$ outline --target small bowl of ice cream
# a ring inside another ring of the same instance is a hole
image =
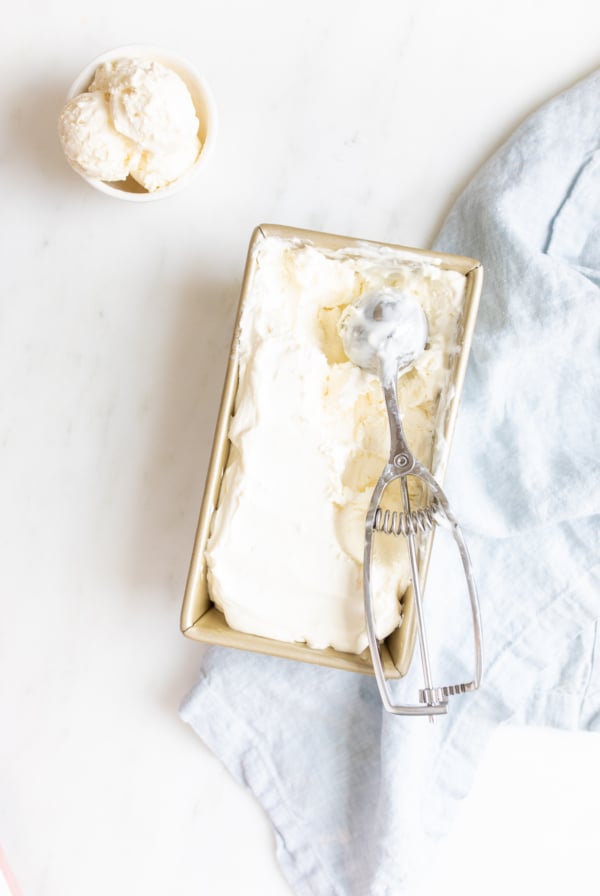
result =
[[[66,104],[60,115],[58,125],[59,138],[68,162],[91,186],[115,198],[139,202],[166,198],[189,184],[206,163],[214,145],[217,127],[216,107],[208,84],[193,67],[179,56],[154,47],[135,45],[111,50],[94,59],[76,78],[68,92]]]

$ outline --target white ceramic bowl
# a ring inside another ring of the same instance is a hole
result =
[[[112,197],[133,202],[145,202],[166,198],[186,187],[206,164],[212,152],[216,138],[218,124],[216,106],[210,89],[204,78],[188,62],[178,55],[158,47],[139,45],[132,45],[112,49],[100,55],[90,62],[79,74],[72,84],[67,94],[67,101],[86,90],[93,79],[96,70],[101,63],[125,57],[150,59],[162,63],[178,74],[187,86],[193,101],[200,124],[199,135],[202,145],[201,151],[193,167],[169,186],[150,192],[146,190],[131,177],[121,182],[107,182],[78,173],[85,180],[96,189]]]

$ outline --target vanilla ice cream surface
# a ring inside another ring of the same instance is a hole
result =
[[[59,134],[66,156],[75,169],[87,176],[111,182],[125,180],[129,174],[150,192],[160,189],[177,180],[193,166],[201,149],[198,133],[199,123],[191,96],[183,80],[168,67],[154,60],[135,58],[123,58],[100,64],[88,89],[68,102],[59,118]]]
[[[362,566],[365,518],[372,490],[389,456],[389,430],[381,386],[376,376],[352,364],[346,356],[337,325],[344,308],[369,289],[400,288],[421,302],[429,325],[428,345],[411,370],[399,379],[399,397],[407,440],[416,457],[435,471],[443,420],[451,395],[452,366],[464,296],[465,276],[397,250],[370,247],[332,252],[320,250],[304,242],[268,237],[257,244],[254,273],[241,314],[238,345],[239,383],[229,434],[231,448],[206,550],[210,595],[233,629],[281,640],[360,654],[367,645],[363,605]],[[376,535],[372,581],[378,638],[385,638],[401,621],[401,599],[411,579],[405,539]]]

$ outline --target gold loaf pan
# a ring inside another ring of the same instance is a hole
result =
[[[218,504],[221,480],[227,463],[229,448],[228,430],[234,407],[238,381],[237,345],[240,316],[254,276],[257,246],[267,237],[302,240],[316,247],[331,250],[384,246],[407,253],[407,259],[418,257],[424,261],[441,264],[441,268],[458,271],[466,276],[466,287],[459,342],[461,349],[457,357],[453,374],[453,395],[445,420],[443,433],[444,447],[436,470],[438,480],[443,483],[469,355],[482,285],[483,269],[479,262],[467,257],[445,254],[278,225],[265,224],[256,228],[250,242],[226,375],[216,427],[195,540],[184,596],[180,623],[182,632],[191,639],[345,670],[374,674],[368,648],[360,656],[331,649],[315,649],[299,643],[289,643],[240,632],[229,627],[222,613],[214,606],[208,589],[205,550],[210,531],[212,516]],[[403,600],[403,618],[400,626],[382,644],[382,657],[386,676],[394,679],[406,674],[414,651],[416,635],[416,615],[410,587]],[[431,536],[422,557],[420,567],[421,578],[424,587],[432,542]]]

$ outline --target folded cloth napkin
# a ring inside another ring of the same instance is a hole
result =
[[[449,215],[435,246],[438,250],[470,255],[484,262],[486,279],[445,490],[467,536],[479,584],[486,645],[483,687],[478,693],[452,698],[449,715],[429,726],[424,720],[387,716],[372,678],[214,647],[206,654],[200,680],[182,704],[181,714],[240,782],[252,790],[269,815],[275,830],[279,863],[294,892],[303,896],[392,896],[410,891],[424,857],[447,831],[460,799],[467,794],[480,754],[495,726],[510,720],[600,731],[600,673],[597,650],[600,580],[600,70],[532,115],[474,178]],[[445,614],[445,644],[469,642],[468,614]],[[435,656],[436,680],[452,682],[459,671],[453,648],[441,646]],[[443,563],[434,565],[428,587],[428,608],[448,582]]]

